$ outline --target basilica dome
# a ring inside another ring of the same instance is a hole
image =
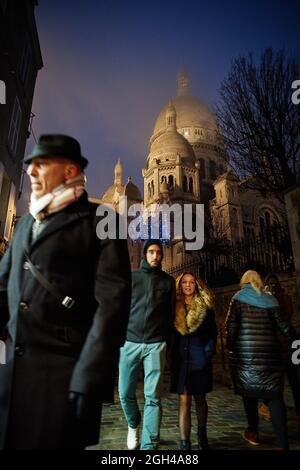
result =
[[[189,80],[186,72],[181,71],[178,76],[178,83],[177,96],[171,101],[176,111],[176,120],[177,130],[185,136],[190,142],[194,142],[198,136],[203,138],[208,131],[212,137],[217,128],[216,120],[213,114],[207,106],[199,100],[191,96],[189,88]],[[165,118],[168,105],[166,105],[159,114],[155,124],[151,140],[153,140],[166,129],[166,120]]]
[[[115,204],[123,193],[124,189],[123,185],[119,185],[113,184],[106,190],[101,199],[103,204],[104,203],[111,204]]]
[[[164,117],[165,125],[163,132],[150,140],[150,149],[148,157],[148,167],[155,165],[157,163],[166,163],[171,162],[175,163],[179,155],[181,160],[184,163],[195,165],[195,155],[192,147],[188,141],[177,130],[177,114],[172,102],[170,102],[166,108]]]
[[[132,181],[131,177],[128,177],[128,180],[124,187],[124,196],[127,196],[128,200],[131,201],[137,201],[141,202],[143,200],[139,189]]]
[[[149,163],[154,160],[160,160],[160,163],[171,162],[175,162],[177,155],[180,155],[182,162],[194,164],[195,162],[195,155],[193,150],[191,146],[187,140],[181,135],[177,131],[173,133],[167,132],[162,134],[155,139],[151,145],[148,159]]]
[[[176,110],[177,118],[177,129],[182,129],[186,127],[197,127],[214,130],[216,129],[216,122],[214,116],[207,106],[202,103],[197,99],[191,96],[178,96],[171,101]],[[167,106],[165,106],[160,113],[156,121],[153,133],[153,135],[165,130],[166,125],[165,122],[165,118]]]

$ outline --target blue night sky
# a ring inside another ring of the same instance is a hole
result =
[[[116,160],[120,157],[124,170],[124,181],[131,175],[134,181],[143,190],[141,171],[145,165],[149,140],[158,114],[167,101],[176,95],[176,79],[179,68],[184,65],[190,76],[192,94],[211,106],[217,101],[220,84],[229,71],[232,60],[238,56],[253,51],[258,57],[265,47],[271,46],[276,50],[284,48],[288,55],[300,58],[300,2],[296,0],[250,1],[219,0],[201,1],[164,1],[88,0],[81,2],[66,0],[40,0],[36,12],[36,19],[44,65],[38,76],[32,110],[35,115],[33,127],[36,138],[40,133],[57,132],[70,134],[80,141],[83,153],[90,161],[87,171],[89,196],[100,197],[113,181],[113,171]],[[19,208],[20,215],[25,209],[29,194],[29,186],[25,185]],[[34,142],[32,137],[28,140],[27,153],[31,150]]]

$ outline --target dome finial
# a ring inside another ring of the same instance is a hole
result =
[[[178,74],[177,81],[177,96],[186,96],[190,94],[189,79],[188,73],[184,67],[182,67],[179,72]]]
[[[172,105],[172,101],[169,101],[166,111],[166,129],[169,130],[177,130],[176,123],[176,110],[173,104]]]
[[[114,173],[114,184],[118,184],[122,185],[123,168],[122,167],[120,160],[120,158],[119,157],[115,166]]]

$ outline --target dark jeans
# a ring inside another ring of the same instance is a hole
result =
[[[286,410],[284,402],[282,397],[265,401],[268,406],[269,406],[270,410],[273,427],[276,437],[276,443],[277,447],[287,449],[288,447],[288,434],[287,427]],[[258,398],[248,397],[243,397],[244,406],[248,422],[248,430],[254,432],[258,433],[259,416],[258,413]]]
[[[297,415],[300,416],[300,381],[299,377],[298,366],[292,363],[293,362],[287,362],[285,372],[292,392],[294,401],[295,409]],[[268,405],[268,401],[264,400],[264,404]]]

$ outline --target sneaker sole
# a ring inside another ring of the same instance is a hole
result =
[[[130,450],[137,450],[139,447],[139,443],[136,447],[132,447],[132,448],[127,446],[127,449]]]
[[[259,442],[252,441],[246,438],[244,434],[242,434],[243,437],[245,441],[251,444],[251,445],[258,446],[262,444]]]

